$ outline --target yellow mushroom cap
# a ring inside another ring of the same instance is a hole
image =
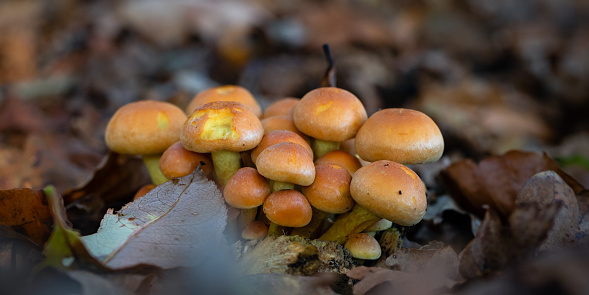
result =
[[[235,102],[223,101],[225,102],[214,102],[206,104],[198,108],[189,116],[184,125],[180,138],[184,147],[189,150],[201,153],[208,153],[220,150],[236,151],[238,152],[252,149],[259,144],[263,136],[264,131],[260,121],[245,105]]]
[[[340,142],[354,137],[360,127],[367,120],[367,115],[364,107],[359,99],[351,93],[343,89],[332,87],[325,87],[312,90],[306,94],[294,108],[293,113],[293,120],[298,130],[312,137],[323,140]]]
[[[415,110],[398,108],[396,109],[383,109],[373,114],[364,124],[357,133],[355,140],[355,149],[358,155],[364,160],[371,162],[381,160],[389,160],[405,164],[417,164],[436,161],[441,157],[444,149],[444,143],[442,135],[438,127],[430,117],[421,112]]]
[[[108,123],[105,132],[105,140],[109,149],[115,152],[123,154],[150,155],[161,154],[170,146],[179,140],[181,130],[183,125],[186,120],[186,116],[182,110],[175,105],[165,102],[147,100],[127,104],[118,109]]]
[[[410,226],[420,222],[426,211],[427,206],[426,189],[424,184],[416,173],[404,165],[392,161],[382,160],[370,164],[357,170],[352,179],[350,187],[351,194],[355,201],[367,210],[380,217],[404,226]]]
[[[233,101],[241,103],[248,107],[257,117],[260,117],[262,113],[260,105],[249,91],[243,87],[235,85],[226,85],[222,86],[210,88],[198,93],[190,102],[186,109],[186,114],[190,114],[196,109],[205,104],[217,101]]]
[[[375,238],[368,234],[364,233],[359,233],[349,238],[349,240],[345,243],[345,247],[349,250],[353,257],[358,259],[373,260],[378,259],[381,255],[381,248],[378,242]]]
[[[342,166],[353,176],[358,169],[362,167],[360,160],[348,152],[341,150],[335,150],[325,154],[316,160],[315,161],[315,165],[326,164],[337,164]]]

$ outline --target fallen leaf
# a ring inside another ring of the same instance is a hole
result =
[[[11,227],[17,231],[23,234],[40,246],[44,245],[51,233],[53,220],[47,199],[42,190],[22,189],[0,190],[0,225],[6,225]]]
[[[576,244],[577,240],[581,238],[579,226],[580,217],[578,201],[572,189],[553,171],[544,171],[535,175],[525,183],[523,187],[518,194],[516,201],[517,205],[525,203],[535,203],[542,207],[546,207],[555,202],[563,204],[555,216],[553,225],[546,238],[539,248],[540,251],[547,250],[553,250],[564,247],[572,246]]]
[[[482,206],[487,205],[494,209],[503,217],[508,216],[512,211],[517,194],[527,180],[535,174],[542,171],[553,170],[577,193],[584,189],[579,183],[562,171],[554,161],[545,154],[519,151],[512,151],[500,156],[490,156],[477,163],[470,159],[457,162],[442,171],[441,175],[443,181],[451,196],[465,209],[481,217],[486,213]]]
[[[446,246],[440,249],[420,249],[402,248],[397,251],[386,259],[386,265],[393,269],[409,273],[417,273],[444,276],[450,279],[459,280],[461,278],[458,272],[459,261],[457,253],[449,246]]]
[[[440,294],[444,291],[449,292],[446,286],[453,285],[454,281],[446,278],[421,274],[409,273],[385,268],[360,266],[354,268],[346,274],[349,278],[361,280],[353,286],[353,294],[358,295],[368,294],[372,295],[383,294]]]
[[[483,276],[511,265],[525,260],[534,255],[539,251],[556,250],[581,244],[586,234],[579,226],[584,224],[580,213],[577,198],[570,187],[552,170],[538,173],[528,180],[520,191],[515,201],[515,207],[506,220],[501,218],[491,208],[487,211],[485,218],[475,237],[464,250],[461,254],[460,273],[467,278]]]
[[[6,294],[24,294],[23,289],[25,289],[25,282],[35,264],[42,260],[41,248],[24,235],[18,233],[8,226],[0,225],[0,282],[3,292],[10,292]]]
[[[83,197],[88,198],[99,198],[106,202],[127,198],[130,200],[138,189],[149,182],[149,177],[141,159],[135,156],[130,156],[109,152],[103,159],[94,172],[91,178],[84,184],[79,187],[68,190],[64,192],[63,197],[65,204],[70,204]]]
[[[97,233],[82,238],[89,252],[111,268],[122,268],[142,264],[147,264],[165,268],[197,265],[222,243],[224,229],[226,224],[227,212],[223,197],[214,182],[208,180],[198,168],[192,174],[158,186],[141,198],[128,204],[115,214],[111,208],[105,215]]]
[[[44,189],[44,193],[48,201],[53,219],[53,230],[43,250],[45,260],[35,266],[34,272],[38,273],[42,270],[48,267],[53,267],[59,269],[85,269],[102,272],[109,271],[106,267],[93,257],[89,253],[82,242],[79,233],[71,228],[66,216],[62,198],[56,193],[54,188],[50,186]]]

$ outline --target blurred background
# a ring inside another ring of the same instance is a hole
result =
[[[589,2],[578,0],[496,1],[474,0],[423,0],[413,1],[357,0],[291,1],[248,0],[89,1],[55,0],[0,1],[0,189],[54,185],[62,191],[80,184],[90,177],[106,151],[103,135],[108,118],[123,104],[142,99],[167,100],[184,108],[195,93],[210,87],[225,84],[239,84],[250,90],[263,106],[286,96],[300,97],[318,86],[327,66],[321,46],[329,43],[337,68],[337,85],[358,95],[370,115],[381,108],[402,107],[418,109],[430,115],[439,125],[446,138],[446,159],[470,158],[478,160],[485,156],[515,150],[547,151],[587,187],[589,181]]]

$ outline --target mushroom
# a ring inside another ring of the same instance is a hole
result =
[[[348,214],[340,216],[336,221],[319,239],[335,241],[342,243],[351,235],[362,231],[375,222],[383,218],[404,226],[410,226],[420,222],[425,213],[427,205],[426,191],[425,186],[417,174],[406,166],[393,161],[381,160],[372,163],[357,170],[350,184],[351,197],[358,203]]]
[[[262,113],[260,105],[249,91],[243,87],[235,85],[223,85],[225,86],[213,87],[198,93],[189,103],[186,109],[188,115],[192,114],[194,110],[207,103],[219,101],[232,101],[241,103],[248,107],[257,117],[260,117]]]
[[[384,219],[380,219],[380,220],[367,227],[363,232],[367,233],[372,236],[375,236],[377,232],[385,230],[391,228],[393,223],[391,221]]]
[[[156,185],[154,184],[147,184],[143,186],[134,194],[133,201],[134,201],[150,192],[152,189],[156,187]]]
[[[293,121],[292,116],[283,115],[281,116],[274,116],[262,119],[261,121],[264,128],[264,133],[266,134],[272,131],[277,130],[286,130],[291,131],[297,134],[303,138],[310,143],[309,137],[303,133],[299,130],[298,130]]]
[[[356,258],[359,264],[363,264],[364,260],[374,260],[380,258],[381,254],[381,248],[377,240],[373,237],[365,233],[360,233],[354,235],[346,242],[344,247],[348,249],[352,255],[352,257]]]
[[[286,227],[301,227],[307,225],[311,220],[312,214],[312,210],[311,206],[303,194],[295,190],[289,189],[285,189],[272,193],[265,201],[263,205],[263,210],[266,216],[272,223],[269,232],[274,233],[272,229],[273,225],[278,225]]]
[[[315,161],[315,165],[326,164],[337,164],[343,167],[353,176],[356,171],[362,166],[358,158],[347,152],[340,150],[335,150],[327,153],[322,156]]]
[[[263,204],[266,198],[270,195],[271,189],[266,178],[259,174],[256,169],[249,167],[244,167],[236,171],[226,184],[223,190],[223,195],[227,203],[235,208],[242,209],[240,213],[240,224],[245,225],[250,223],[254,220],[257,213],[257,208]]]
[[[352,178],[348,171],[342,166],[335,164],[322,164],[315,166],[316,172],[315,180],[311,185],[302,188],[302,192],[313,208],[313,216],[311,222],[303,228],[293,230],[292,234],[307,237],[311,237],[324,220],[328,214],[342,214],[352,209],[355,203],[350,194],[350,183]]]
[[[303,186],[307,186],[313,183],[315,176],[315,167],[312,160],[312,155],[307,150],[297,143],[289,142],[282,142],[273,145],[263,150],[258,156],[256,160],[256,165],[259,173],[269,179],[273,180],[273,192],[283,189],[293,189],[295,184]]]
[[[162,155],[159,162],[160,169],[165,177],[169,179],[181,177],[185,176],[193,172],[200,164],[200,168],[204,173],[206,175],[210,175],[212,171],[213,165],[209,154],[202,154],[187,150],[182,145],[180,140],[169,147]]]
[[[122,154],[141,155],[154,184],[160,184],[168,180],[162,173],[159,168],[159,163],[160,155],[170,146],[179,140],[180,135],[183,125],[186,120],[186,116],[182,110],[175,105],[165,102],[147,100],[130,103],[123,106],[116,111],[108,123],[105,132],[105,140],[106,144],[110,150]]]
[[[254,221],[250,223],[242,230],[241,235],[243,239],[248,240],[258,240],[263,238],[267,236],[268,234],[268,227],[264,222],[260,221]]]
[[[283,115],[291,116],[294,106],[301,100],[298,98],[287,97],[287,98],[280,99],[274,102],[267,107],[262,114],[262,118],[267,118],[275,116],[285,116]]]
[[[418,164],[436,161],[441,157],[444,149],[444,143],[442,135],[438,127],[432,119],[423,113],[415,110],[395,108],[397,109],[383,109],[373,114],[364,124],[357,133],[355,140],[355,149],[358,155],[364,160],[371,162],[382,160],[389,160],[404,164]]]
[[[330,151],[339,149],[340,142],[353,138],[360,127],[367,120],[367,115],[364,107],[359,99],[354,95],[346,90],[334,87],[323,87],[311,91],[304,95],[300,102],[294,107],[293,114],[293,121],[298,130],[315,139],[312,146],[315,154],[317,158]]]
[[[252,149],[259,144],[263,136],[263,128],[259,119],[245,105],[235,102],[223,101],[208,103],[198,108],[189,116],[184,125],[180,138],[184,147],[189,150],[200,153],[211,153],[214,169],[220,183],[223,187],[231,177],[241,166],[240,156],[239,152]]]
[[[312,158],[313,153],[312,149],[306,141],[301,137],[297,134],[291,131],[285,130],[274,130],[264,135],[259,145],[251,151],[251,158],[254,163],[256,163],[257,158],[262,151],[271,146],[278,143],[283,142],[290,142],[297,143],[310,153]]]

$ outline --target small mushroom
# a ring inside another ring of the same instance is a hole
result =
[[[194,110],[208,103],[220,101],[231,101],[238,102],[246,106],[258,117],[260,117],[262,113],[260,105],[249,91],[243,87],[235,85],[225,85],[223,86],[213,87],[200,92],[191,100],[186,109],[188,115],[192,114]]]
[[[254,221],[250,223],[242,230],[241,235],[243,239],[248,240],[257,240],[262,239],[268,235],[268,227],[264,222],[260,221]]]
[[[200,165],[200,169],[204,172],[205,175],[210,175],[213,167],[212,161],[209,154],[196,153],[188,150],[183,147],[180,140],[169,147],[162,155],[159,162],[160,169],[166,178],[171,179],[185,176],[191,173]]]
[[[238,170],[229,180],[226,184],[223,190],[223,195],[227,203],[232,206],[241,210],[238,225],[240,229],[244,225],[251,223],[255,219],[257,212],[257,208],[263,204],[265,200],[271,193],[271,189],[266,178],[259,174],[256,169],[249,167],[243,167]]]
[[[288,227],[301,227],[307,225],[311,220],[312,214],[312,210],[311,206],[303,194],[295,190],[289,189],[273,192],[265,201],[263,206],[263,210],[266,216],[273,224]],[[270,230],[271,234],[273,232],[271,228]]]
[[[313,163],[311,154],[299,144],[291,142],[282,142],[273,145],[263,150],[257,158],[256,165],[259,173],[269,179],[274,180],[274,187],[281,186],[284,188],[294,188],[294,184],[303,186],[307,186],[313,183],[315,176],[315,167]],[[273,191],[279,190],[274,188]]]
[[[105,132],[105,138],[106,144],[110,150],[122,154],[141,155],[154,184],[160,184],[168,180],[162,173],[159,168],[159,162],[160,156],[166,149],[179,140],[180,135],[183,125],[186,120],[186,116],[182,110],[175,105],[165,102],[145,100],[127,104],[118,109],[108,122]]]
[[[259,145],[251,151],[251,158],[254,163],[256,163],[257,158],[262,151],[271,146],[278,143],[283,142],[293,142],[298,144],[304,148],[309,152],[312,158],[313,151],[307,142],[301,137],[297,134],[291,131],[285,130],[274,130],[264,135]]]
[[[283,116],[287,115],[291,117],[294,106],[301,100],[298,98],[287,97],[287,98],[280,99],[274,102],[267,107],[262,114],[262,118],[267,118],[275,116]]]
[[[365,233],[361,233],[351,236],[350,239],[345,243],[344,247],[348,249],[354,258],[358,259],[357,261],[361,264],[363,264],[364,260],[374,260],[380,258],[381,254],[381,248],[377,240],[373,237]]]
[[[347,152],[340,150],[335,150],[327,153],[322,156],[315,161],[315,165],[326,164],[337,164],[342,166],[353,176],[356,171],[362,166],[358,158]]]
[[[315,139],[312,146],[315,154],[317,158],[330,151],[339,149],[340,142],[353,138],[360,127],[367,120],[367,115],[364,107],[359,99],[354,95],[346,90],[334,87],[321,87],[313,90],[304,95],[299,103],[294,107],[293,114],[293,121],[298,130]]]
[[[298,130],[293,121],[292,116],[283,115],[281,116],[274,116],[262,119],[261,121],[264,128],[264,133],[266,134],[272,131],[279,130],[286,130],[294,132],[300,136],[308,142],[310,142],[309,137],[303,133],[299,130]]]

